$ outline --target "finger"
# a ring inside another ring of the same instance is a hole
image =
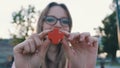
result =
[[[30,46],[28,42],[30,41],[28,39],[25,46],[24,44],[24,48],[23,51],[24,49],[23,54],[27,54],[30,53],[30,49],[31,51]]]
[[[89,32],[85,32],[80,34],[80,39],[78,40],[82,41],[85,41],[88,36],[89,38],[90,34]]]
[[[39,37],[39,34],[33,34],[29,37],[27,38],[29,39],[33,39],[35,44],[35,46],[40,47],[41,43],[41,41]]]
[[[77,32],[75,33],[71,33],[68,39],[70,40],[74,40],[75,39],[79,40],[80,34],[81,33]]]
[[[97,54],[98,48],[98,38],[96,37],[92,37],[93,39],[93,43],[92,44],[94,45],[92,45],[96,51],[96,55]]]
[[[88,45],[92,46],[96,46],[98,42],[98,39],[95,37],[88,37],[88,43],[87,41]]]
[[[35,33],[31,35],[25,40],[29,39],[33,39],[36,35],[39,35]]]
[[[33,37],[35,38],[33,38],[35,42],[35,45],[38,47],[42,46],[41,45],[41,41],[38,34],[35,36]]]
[[[86,42],[89,46],[93,46],[93,43],[94,41],[92,37],[87,37],[86,39],[87,41]]]
[[[92,38],[94,39],[93,46],[98,48],[98,38],[94,37]]]
[[[45,30],[39,34],[39,38],[41,39],[45,38],[45,36],[52,30]]]
[[[30,52],[33,53],[35,52],[36,48],[34,40],[30,39],[29,38],[30,42],[29,41],[30,48]]]
[[[23,53],[24,48],[24,44],[25,46],[26,44],[25,40],[24,42],[20,43],[14,47],[14,53]]]
[[[60,30],[63,34],[64,33],[65,36],[68,37],[69,37],[70,33],[68,31]]]
[[[69,45],[68,41],[64,39],[63,38],[62,43],[63,47],[66,54],[69,59],[71,59],[69,58],[73,56],[73,51],[71,47]]]

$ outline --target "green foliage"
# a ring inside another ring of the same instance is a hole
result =
[[[14,33],[11,33],[11,34],[13,38],[11,41],[11,44],[14,45],[15,45],[25,40],[25,38],[29,36],[29,34],[34,32],[35,28],[34,25],[36,22],[36,16],[35,16],[37,13],[37,11],[36,11],[34,6],[29,5],[27,9],[26,8],[22,8],[18,11],[12,13],[12,20],[13,18],[12,24],[14,24],[15,29]]]
[[[19,43],[23,42],[25,39],[25,37],[19,38],[18,38],[14,35],[13,39],[10,41],[10,45],[11,44],[14,46],[18,44]]]
[[[100,31],[104,31],[105,34],[102,38],[102,42],[104,46],[103,50],[108,53],[108,56],[112,58],[113,62],[116,58],[116,52],[118,48],[118,43],[117,30],[117,25],[116,18],[116,14],[114,11],[113,13],[105,18],[102,22],[104,26],[103,29],[101,26],[99,29]]]

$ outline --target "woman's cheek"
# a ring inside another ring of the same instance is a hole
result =
[[[69,27],[65,27],[62,29],[69,32],[70,30],[70,28]]]
[[[52,26],[44,23],[43,26],[43,30],[53,29],[52,28]]]

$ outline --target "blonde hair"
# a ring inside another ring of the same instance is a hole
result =
[[[53,3],[48,4],[48,6],[46,6],[46,7],[42,12],[38,20],[37,27],[37,33],[41,33],[39,32],[43,31],[43,24],[44,18],[47,14],[49,11],[51,7],[55,6],[59,6],[63,8],[65,10],[68,17],[70,21],[69,28],[70,26],[70,31],[68,32],[71,32],[72,25],[72,21],[71,16],[66,6],[67,5],[61,4],[59,4],[55,2],[51,2]],[[56,63],[55,67],[60,68],[65,68],[66,63],[66,59],[63,48],[61,45],[63,44],[58,44],[57,47],[57,54],[56,58],[57,56],[55,63],[56,61]],[[47,64],[49,63],[48,57],[47,54],[46,54],[44,62],[40,68],[44,68],[44,67],[48,68]],[[50,46],[49,45],[49,47],[50,47]],[[49,50],[49,49],[48,48],[48,50]],[[48,53],[48,52],[47,51],[47,53]]]

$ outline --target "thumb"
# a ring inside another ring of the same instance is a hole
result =
[[[71,47],[69,41],[66,40],[66,39],[63,39],[62,42],[63,48],[65,52],[65,53],[70,60],[70,56],[72,59],[73,53],[72,45]]]

